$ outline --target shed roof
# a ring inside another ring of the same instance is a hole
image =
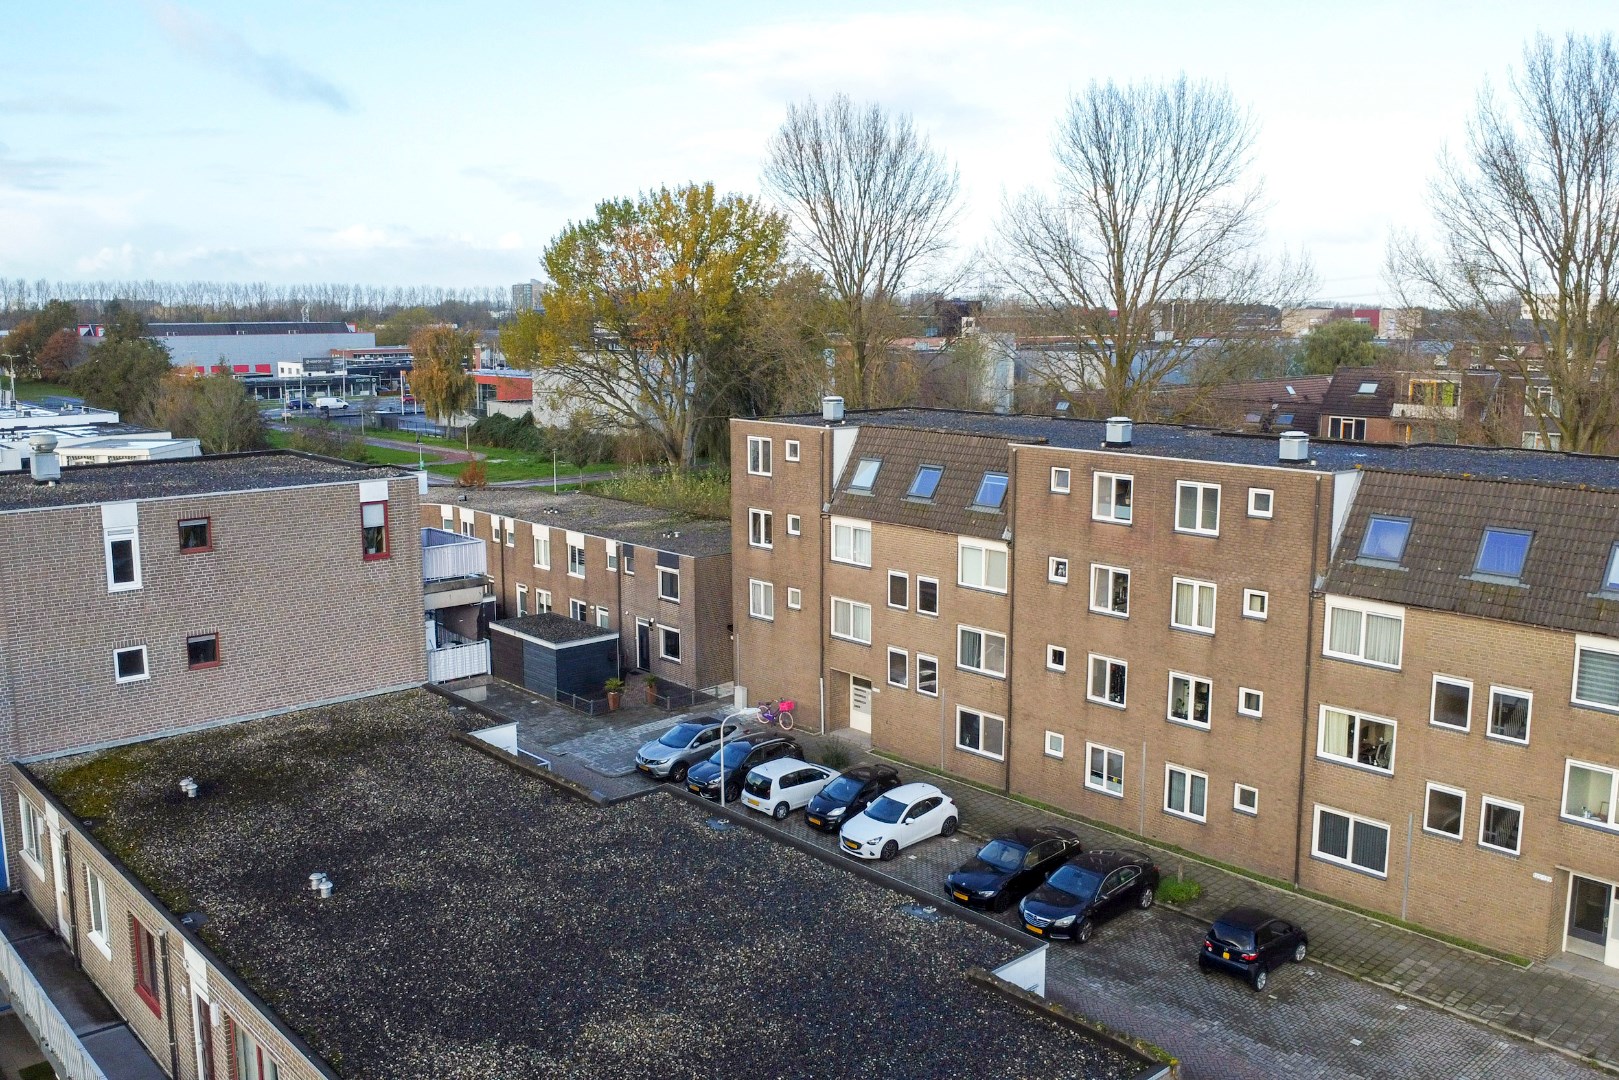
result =
[[[564,644],[596,638],[616,639],[615,633],[553,611],[499,620],[491,625],[495,628],[500,628],[538,640],[555,644]]]

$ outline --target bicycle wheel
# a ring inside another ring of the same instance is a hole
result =
[[[794,725],[793,714],[789,711],[783,711],[778,716],[776,721],[782,731],[789,731],[793,729]]]

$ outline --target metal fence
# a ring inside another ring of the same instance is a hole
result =
[[[659,682],[659,689],[667,691],[655,694],[652,699],[653,703],[666,711],[671,711],[697,708],[719,703],[722,699],[717,687],[695,689]]]
[[[438,683],[490,673],[490,642],[485,640],[462,643],[427,651],[428,681]]]
[[[9,940],[0,937],[0,975],[15,1011],[62,1080],[107,1080],[106,1075],[91,1056]]]

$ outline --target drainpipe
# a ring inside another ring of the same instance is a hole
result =
[[[169,1047],[170,1073],[171,1077],[180,1077],[178,1044],[175,1017],[175,1006],[171,973],[169,942],[170,934],[166,930],[158,933],[158,941],[161,954],[162,975]]]
[[[1300,885],[1304,831],[1309,817],[1304,796],[1306,773],[1310,747],[1312,727],[1310,709],[1314,648],[1315,581],[1320,547],[1322,500],[1322,477],[1317,474],[1315,482],[1314,517],[1313,523],[1311,557],[1306,590],[1307,616],[1303,692],[1303,718],[1298,773],[1297,803],[1299,816],[1295,831],[1295,846],[1292,882],[1296,888]]]
[[[821,689],[821,734],[826,735],[826,710],[825,695],[829,672],[827,667],[826,648],[827,629],[825,623],[828,606],[825,583],[828,552],[825,546],[830,534],[830,495],[832,488],[831,474],[833,437],[832,429],[822,427],[822,470],[823,474],[821,524],[818,537],[819,548],[816,628],[818,648],[818,667]]]
[[[1015,666],[1012,662],[1012,644],[1017,623],[1016,614],[1016,577],[1012,536],[1002,534],[1008,546],[1008,596],[1009,610],[1006,666],[1007,716],[1003,725],[1003,790],[1010,796],[1012,788],[1011,776],[1014,690],[1013,683]],[[1005,497],[1007,527],[1005,533],[1010,535],[1016,503],[1018,472],[1016,446],[1010,449],[1009,487]]]
[[[621,541],[614,541],[618,544],[617,553],[617,571],[615,575],[615,600],[613,608],[616,618],[621,622],[617,632],[618,640],[618,661],[619,675],[622,679],[624,672],[623,654],[624,650],[623,638],[626,612],[623,605],[623,591],[625,544]]]
[[[64,828],[60,834],[60,845],[62,852],[62,868],[68,901],[68,917],[71,930],[70,946],[77,965],[82,970],[82,956],[79,940],[79,925],[76,908],[76,889],[72,867],[72,849],[69,844],[70,833]]]

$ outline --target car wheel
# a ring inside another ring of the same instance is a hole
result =
[[[882,861],[891,861],[896,858],[900,850],[897,841],[891,840],[885,844],[881,850],[880,857]]]
[[[1154,905],[1155,899],[1155,890],[1152,886],[1148,886],[1141,891],[1138,898],[1138,907],[1143,910],[1149,909]]]
[[[1261,967],[1252,977],[1252,983],[1253,989],[1257,992],[1263,992],[1268,984],[1268,973]]]
[[[1206,955],[1200,953],[1198,957],[1198,966],[1202,971],[1206,972],[1210,970],[1211,965]]]
[[[786,819],[790,811],[789,803],[783,802],[779,802],[773,809],[772,815],[775,820],[780,821]]]
[[[1292,955],[1292,961],[1295,963],[1301,963],[1306,959],[1307,953],[1307,947],[1306,943],[1301,941],[1296,947]]]
[[[958,827],[959,823],[957,818],[953,816],[946,819],[941,828],[939,836],[948,837],[955,833]]]
[[[688,765],[684,763],[678,763],[671,768],[668,775],[670,780],[676,784],[682,783],[686,778],[688,769]]]
[[[1087,917],[1082,919],[1075,929],[1074,940],[1080,944],[1085,944],[1091,939],[1094,929],[1094,923],[1091,918]]]

